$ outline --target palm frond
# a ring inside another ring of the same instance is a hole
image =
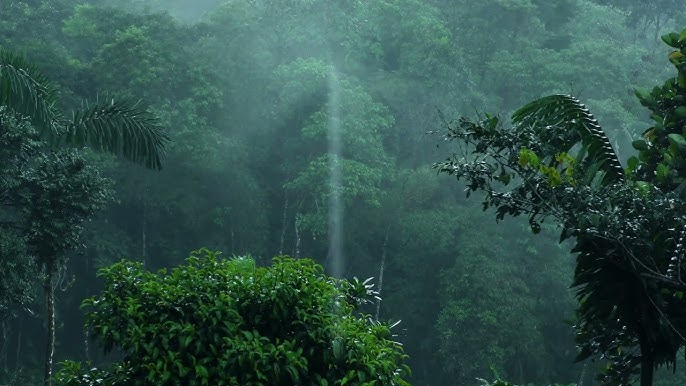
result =
[[[4,105],[16,112],[31,119],[33,124],[45,134],[52,134],[55,129],[53,125],[55,115],[54,106],[57,96],[57,89],[54,83],[50,81],[33,65],[20,56],[0,47],[0,105]]]
[[[135,163],[140,164],[152,169],[161,169],[166,150],[166,144],[169,140],[168,136],[164,133],[157,119],[147,110],[128,100],[112,100],[105,102],[97,102],[74,113],[71,121],[66,123],[66,134],[64,138],[68,145],[81,146],[89,146],[98,151],[105,151],[121,156]]]
[[[514,112],[511,120],[517,125],[530,127],[534,128],[537,135],[544,140],[555,142],[553,147],[559,151],[568,151],[577,145],[582,145],[579,153],[583,159],[578,165],[585,172],[594,174],[586,177],[593,179],[597,172],[605,173],[602,178],[603,183],[622,181],[624,177],[624,170],[614,149],[609,139],[589,110],[577,99],[568,95],[551,95],[533,101]],[[550,153],[550,157],[555,155]]]

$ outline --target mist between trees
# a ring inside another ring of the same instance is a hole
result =
[[[682,34],[686,14],[680,1],[562,0],[558,1],[344,0],[169,0],[25,0],[0,3],[0,384],[201,384],[213,384],[222,366],[248,375],[222,378],[226,384],[389,384],[440,385],[529,384],[683,385],[684,378],[681,271],[682,235],[684,124]],[[98,300],[130,304],[115,315],[131,317],[117,327],[101,317],[114,308],[98,308]],[[140,327],[141,336],[113,336],[126,323]],[[209,314],[195,320],[179,302]],[[601,260],[620,266],[616,271],[595,270]],[[228,340],[203,340],[218,327]],[[214,311],[232,325],[209,322]],[[287,312],[305,304],[315,313]],[[178,322],[178,332],[154,335]],[[131,365],[133,359],[151,365],[144,371]],[[197,349],[198,341],[225,354]],[[240,361],[225,352],[245,353]],[[226,278],[226,287],[209,279]]]

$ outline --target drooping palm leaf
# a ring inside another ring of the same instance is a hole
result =
[[[66,124],[66,134],[64,139],[67,144],[77,146],[89,146],[96,150],[105,151],[122,156],[128,160],[155,169],[161,169],[163,159],[165,155],[165,146],[169,139],[163,131],[156,118],[147,110],[128,100],[111,100],[107,102],[97,102],[79,111],[74,112],[72,120]]]
[[[57,95],[57,90],[54,83],[50,81],[33,65],[20,56],[0,47],[0,105],[4,105],[18,113],[31,119],[33,124],[45,134],[54,135],[55,126],[53,126],[55,114],[54,107]]]
[[[556,142],[554,148],[560,151],[568,151],[578,145],[582,145],[579,154],[583,159],[578,165],[585,174],[593,174],[592,179],[597,171],[604,173],[603,183],[622,181],[624,177],[624,172],[618,157],[607,136],[589,110],[577,99],[568,95],[551,95],[532,101],[515,112],[512,117],[512,121],[517,125],[532,127],[541,138]],[[553,158],[554,154],[547,154],[546,156]]]
[[[34,125],[51,144],[60,143],[77,146],[89,146],[100,151],[105,151],[120,155],[133,162],[155,169],[160,169],[165,153],[165,145],[169,139],[163,132],[156,118],[138,105],[127,100],[113,100],[106,103],[96,103],[82,110],[74,112],[71,120],[64,120],[56,109],[57,91],[56,85],[50,81],[32,64],[22,57],[0,47],[0,105],[6,106],[18,114],[29,118]]]

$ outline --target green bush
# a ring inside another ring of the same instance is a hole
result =
[[[56,378],[61,385],[179,385],[409,385],[403,379],[409,372],[401,346],[393,341],[389,325],[356,314],[356,308],[371,291],[367,283],[334,279],[323,274],[323,268],[310,260],[275,257],[270,267],[257,267],[251,258],[219,259],[217,253],[203,249],[192,254],[185,265],[169,271],[146,272],[140,263],[124,261],[99,271],[106,283],[102,294],[83,301],[87,310],[86,323],[105,351],[120,350],[124,358],[107,369],[90,368],[75,362],[65,362]]]

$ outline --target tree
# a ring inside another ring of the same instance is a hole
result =
[[[57,108],[58,88],[50,81],[33,65],[20,56],[0,47],[0,105],[6,106],[19,115],[28,117],[44,139],[53,144],[58,145],[62,144],[77,147],[88,146],[96,150],[118,154],[131,161],[153,169],[160,169],[165,152],[165,145],[168,139],[157,123],[156,118],[139,105],[128,100],[105,99],[91,104],[86,103],[85,109],[73,111],[70,118],[66,118]]]
[[[76,250],[80,246],[84,223],[109,202],[111,197],[108,185],[108,180],[100,176],[95,168],[87,165],[85,160],[75,150],[38,155],[35,160],[37,166],[32,170],[26,171],[19,191],[12,192],[20,197],[19,204],[22,214],[22,219],[19,226],[25,231],[26,242],[44,274],[43,290],[45,294],[47,314],[45,373],[45,384],[49,386],[52,372],[55,332],[55,297],[56,277],[65,263],[67,253]]]
[[[612,7],[626,14],[626,22],[632,26],[638,26],[642,28],[644,32],[650,27],[654,28],[655,34],[655,41],[657,39],[659,32],[670,20],[678,20],[680,13],[684,11],[679,1],[675,0],[660,0],[647,2],[628,0],[596,0],[597,3]]]
[[[270,255],[266,218],[270,205],[265,198],[264,185],[268,184],[256,178],[254,169],[269,152],[260,144],[247,143],[245,134],[265,125],[266,117],[261,121],[247,117],[258,110],[248,108],[264,101],[263,95],[253,100],[248,97],[248,91],[256,93],[262,90],[253,80],[245,78],[232,61],[255,57],[227,50],[232,39],[221,38],[221,49],[207,46],[207,31],[201,26],[188,26],[165,14],[133,14],[117,9],[89,6],[77,6],[74,15],[65,21],[64,31],[79,50],[75,53],[84,76],[76,91],[88,95],[92,90],[105,89],[120,95],[129,95],[147,101],[162,123],[171,139],[165,160],[165,172],[150,174],[131,165],[110,162],[103,167],[115,181],[118,188],[118,204],[110,208],[93,228],[91,241],[92,251],[108,260],[120,256],[140,256],[151,268],[181,263],[186,256],[188,245],[202,245],[236,254],[252,253],[262,256]],[[227,95],[239,85],[227,80],[240,80],[239,97]],[[226,56],[230,64],[218,64],[213,55]],[[114,73],[108,70],[113,67],[127,67],[126,73]],[[117,245],[117,251],[100,248],[107,245]],[[253,72],[257,62],[250,60]],[[86,295],[75,295],[75,301]],[[107,266],[114,261],[102,261]],[[232,68],[229,72],[218,68]]]
[[[288,157],[290,161],[282,160],[285,192],[289,197],[298,197],[292,205],[296,210],[295,219],[298,235],[312,235],[307,240],[326,239],[325,235],[332,237],[331,221],[343,221],[331,213],[334,206],[347,209],[353,206],[360,208],[378,207],[384,195],[383,186],[394,163],[393,158],[388,156],[384,145],[384,136],[393,124],[393,119],[384,105],[375,102],[363,88],[339,75],[334,67],[314,58],[297,60],[292,63],[277,67],[276,87],[279,91],[279,105],[284,110],[277,112],[285,121],[282,130],[281,149],[273,153],[281,157]],[[329,202],[329,214],[325,209]],[[297,108],[305,104],[307,108]],[[333,251],[329,250],[327,255],[331,255]]]
[[[38,273],[36,263],[28,251],[23,234],[20,229],[15,229],[12,223],[5,219],[12,211],[12,207],[17,196],[9,194],[22,184],[22,176],[30,167],[30,163],[37,151],[38,144],[35,140],[35,131],[26,120],[21,121],[8,114],[5,107],[0,107],[0,187],[0,215],[4,220],[0,226],[0,265],[5,273],[0,280],[0,320],[4,320],[18,308],[26,306],[33,297],[32,288],[33,280]]]
[[[511,221],[505,226],[486,232],[473,225],[478,223],[479,212],[466,213],[463,209],[459,220],[461,227],[455,249],[454,266],[442,271],[441,307],[436,325],[439,344],[437,350],[442,358],[450,358],[444,362],[445,383],[451,380],[457,384],[474,384],[475,379],[496,371],[515,383],[548,385],[554,380],[572,381],[578,378],[579,366],[559,367],[560,362],[569,363],[574,357],[572,329],[562,321],[573,318],[573,297],[564,285],[573,271],[571,263],[564,259],[566,251],[552,243],[554,235],[547,228],[537,240],[528,240],[526,224],[521,221]],[[489,247],[485,248],[485,239],[489,239]]]
[[[366,282],[340,280],[325,276],[322,267],[310,260],[275,257],[271,267],[258,267],[250,257],[220,259],[218,253],[203,249],[193,253],[185,266],[154,272],[144,271],[141,264],[124,261],[103,269],[98,273],[106,280],[102,294],[85,300],[83,304],[88,310],[87,325],[106,352],[119,348],[124,356],[109,369],[83,369],[80,363],[68,362],[57,376],[62,385],[180,384],[228,385],[359,384],[407,385],[403,378],[409,374],[400,345],[392,340],[391,326],[375,322],[363,315],[357,316],[355,311],[373,292]]]
[[[46,297],[47,318],[44,384],[51,385],[54,345],[54,298],[55,276],[65,260],[66,253],[78,248],[83,222],[104,206],[109,196],[106,180],[99,177],[96,170],[87,166],[83,158],[74,150],[68,151],[62,150],[65,144],[75,147],[88,146],[96,150],[119,154],[129,160],[154,169],[161,169],[167,138],[153,116],[144,109],[126,100],[109,100],[98,102],[73,113],[68,120],[57,110],[57,88],[34,66],[22,58],[0,47],[0,106],[6,107],[10,116],[26,117],[38,131],[34,133],[8,132],[10,136],[27,135],[33,150],[31,169],[27,170],[10,164],[10,174],[15,173],[16,182],[7,189],[8,205],[17,209],[9,212],[10,221],[23,232],[27,246],[45,275],[44,290]],[[44,152],[39,151],[41,139],[51,146]]]
[[[640,102],[652,110],[655,124],[643,134],[645,139],[633,142],[640,155],[630,159],[625,170],[603,130],[583,104],[573,97],[556,95],[535,100],[515,112],[512,117],[513,128],[504,128],[497,117],[488,115],[478,122],[463,119],[448,128],[447,138],[458,141],[466,146],[462,158],[453,157],[435,167],[467,182],[468,191],[485,190],[484,209],[495,208],[497,219],[525,214],[534,232],[540,231],[541,222],[552,216],[562,228],[561,239],[574,238],[573,252],[578,252],[574,282],[579,302],[577,313],[577,339],[580,346],[579,360],[603,355],[608,361],[601,378],[605,384],[629,384],[639,369],[641,386],[652,386],[654,369],[661,364],[675,363],[677,351],[685,345],[686,321],[682,259],[686,232],[686,218],[683,214],[685,177],[682,152],[686,147],[683,132],[686,121],[686,67],[682,50],[686,48],[686,30],[663,36],[663,40],[676,50],[669,57],[679,74],[651,92],[637,92]]]
[[[3,297],[0,310],[12,309],[16,305],[24,306],[28,303],[30,290],[41,272],[44,278],[43,287],[46,300],[47,316],[45,374],[46,380],[50,378],[54,345],[54,295],[56,277],[63,266],[67,253],[79,248],[84,222],[110,200],[110,184],[73,149],[46,151],[45,143],[39,140],[37,133],[26,119],[18,119],[4,107],[0,107],[0,141],[4,145],[1,156],[2,194],[1,228],[3,247],[0,251],[0,260],[3,266],[8,266],[2,285],[3,292],[15,295],[9,298]]]

